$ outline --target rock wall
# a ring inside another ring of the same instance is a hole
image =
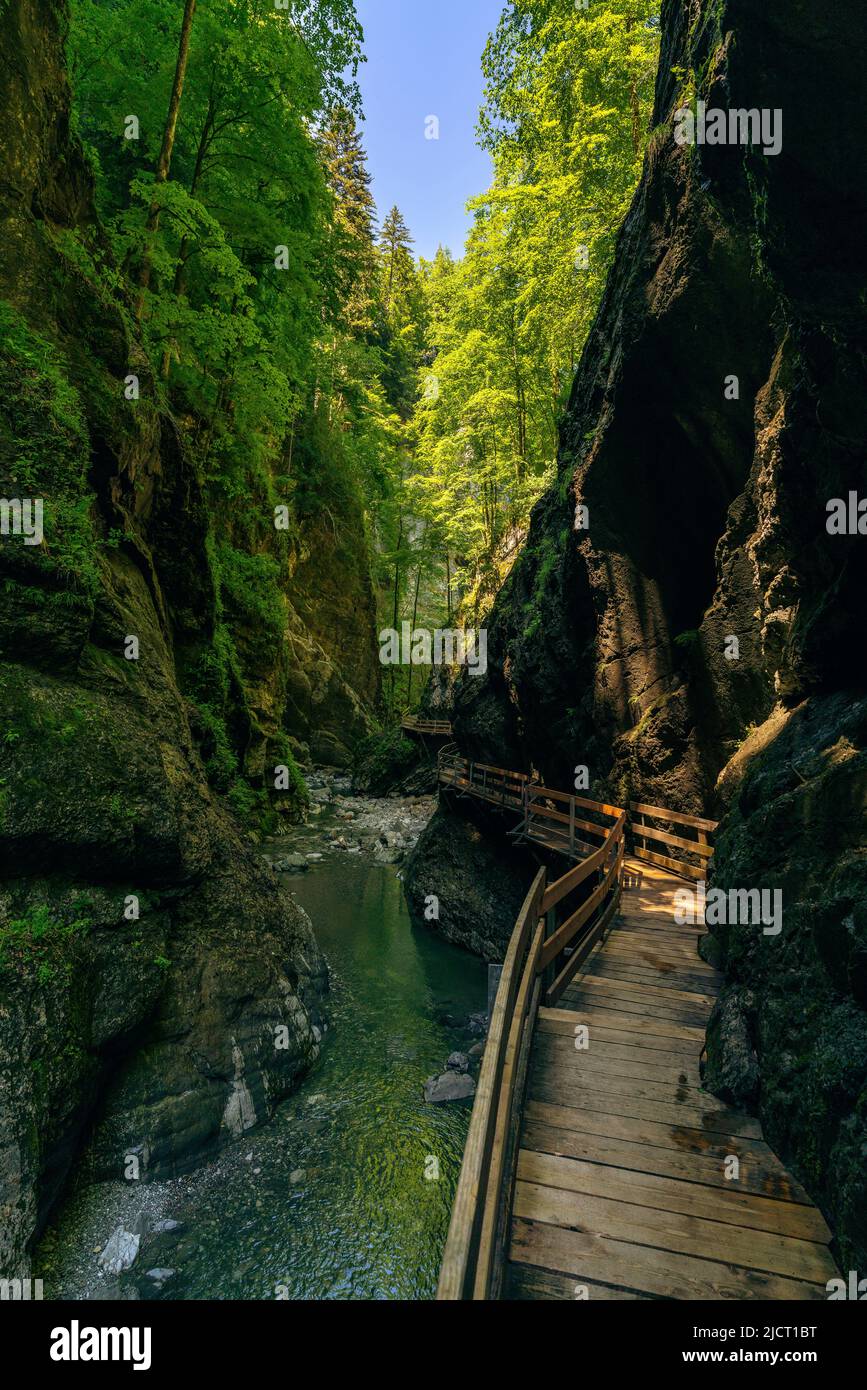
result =
[[[86,1138],[91,1136],[94,1171],[132,1179],[180,1171],[269,1114],[319,1052],[318,1009],[327,974],[308,919],[281,889],[210,785],[191,723],[202,714],[181,691],[196,663],[211,661],[218,617],[203,495],[174,420],[158,406],[146,363],[129,330],[128,305],[106,290],[105,246],[93,213],[90,174],[71,132],[63,44],[64,7],[49,0],[18,0],[3,7],[0,113],[0,494],[44,501],[44,544],[27,546],[21,533],[0,540],[0,701],[4,763],[0,789],[0,1276],[26,1274],[29,1249]],[[143,396],[134,406],[123,397],[124,376],[139,373]],[[234,707],[250,711],[254,694],[239,690]],[[139,639],[138,660],[124,659],[128,636]]]
[[[376,638],[377,626],[376,598],[370,575],[363,513],[350,507],[337,522],[308,523],[303,529],[303,541],[288,587],[291,614],[287,637],[290,661],[287,698],[282,722],[301,752],[316,763],[349,768],[359,744],[376,728],[381,695],[381,666]]]
[[[484,809],[468,808],[466,816],[444,803],[426,827],[404,868],[406,898],[414,922],[494,963],[502,963],[519,912],[537,868],[532,855],[503,838],[510,820],[484,814]],[[430,916],[430,896],[436,897],[436,916]]]
[[[488,628],[489,677],[459,681],[454,722],[462,748],[499,765],[538,769],[553,785],[570,786],[575,765],[586,764],[597,792],[722,816],[715,880],[722,887],[783,887],[786,919],[779,938],[763,937],[753,927],[718,933],[711,948],[731,980],[711,1029],[708,1084],[753,1097],[771,1142],[824,1207],[838,1234],[843,1262],[867,1263],[864,1166],[867,1047],[863,969],[867,932],[863,903],[865,652],[858,605],[867,575],[865,536],[827,533],[828,500],[867,495],[864,255],[867,203],[860,89],[867,14],[856,0],[825,8],[794,0],[665,0],[654,125],[641,184],[622,231],[606,292],[579,367],[563,431],[558,486],[536,506],[526,548],[497,600]],[[773,155],[738,144],[678,145],[673,112],[700,99],[711,109],[764,108],[782,113],[782,152]]]

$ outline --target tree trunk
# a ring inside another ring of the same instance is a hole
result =
[[[393,631],[398,632],[399,601],[400,557],[403,538],[403,520],[402,515],[399,519],[399,527],[396,552],[394,575],[393,608]],[[391,666],[390,695],[390,707],[393,715],[395,702],[395,684],[396,680],[395,665]]]
[[[201,176],[205,157],[208,148],[213,121],[213,103],[211,98],[199,142],[194,170],[189,191],[191,197],[195,197]],[[180,246],[178,265],[176,269],[173,289],[174,299],[179,300],[185,295],[186,285],[186,264],[189,254],[190,236],[184,233]],[[170,349],[166,348],[162,359],[161,375],[164,380],[168,378],[170,365]]]
[[[161,150],[155,177],[155,188],[168,180],[176,129],[187,65],[192,24],[197,0],[186,0],[180,35],[177,62]],[[136,306],[136,322],[140,325],[143,314],[145,296],[150,284],[152,243],[159,225],[159,205],[155,198],[151,203],[146,228],[146,245],[139,278],[139,293]]]
[[[416,624],[421,575],[422,571],[425,551],[426,528],[422,540],[417,569],[414,598],[411,630],[414,634]],[[413,667],[410,663],[408,678],[407,709],[411,708],[411,699],[413,679]]]

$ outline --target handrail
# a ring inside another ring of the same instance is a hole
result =
[[[629,802],[634,853],[636,857],[673,872],[697,880],[703,880],[707,877],[708,864],[714,853],[710,837],[718,826],[718,822],[638,802]],[[682,827],[695,831],[695,839],[674,831]],[[662,846],[667,853],[647,848],[647,840]],[[661,827],[653,822],[663,822]]]
[[[523,774],[465,760],[452,746],[440,752],[439,775],[442,785],[485,799],[521,805],[526,831],[534,815],[571,822],[573,848],[576,804],[615,821],[612,825],[585,823],[603,841],[600,847],[550,885],[545,867],[536,874],[511,936],[492,1014],[442,1265],[437,1296],[438,1300],[488,1300],[499,1295],[523,1098],[530,1046],[539,1004],[556,1002],[580,965],[612,921],[619,902],[627,817],[626,811],[540,787]],[[570,803],[569,817],[536,803],[540,800]],[[574,894],[584,888],[584,901],[568,910]],[[566,903],[568,915],[562,923],[557,922],[557,907]]]
[[[441,735],[449,735],[453,732],[451,721],[423,719],[413,715],[405,715],[401,721],[401,728],[411,732]]]
[[[501,1085],[520,982],[526,972],[528,959],[532,960],[531,939],[534,948],[538,934],[540,907],[545,885],[546,871],[540,868],[525,899],[509,944],[493,1008],[440,1275],[438,1298],[442,1300],[459,1300],[474,1297],[479,1273],[478,1260],[484,1215],[491,1202],[499,1199],[500,1191],[491,1184],[492,1156],[498,1118],[504,1103]]]
[[[438,755],[438,778],[442,787],[454,787],[459,793],[473,795],[501,806],[522,807],[523,789],[528,780],[526,774],[514,772],[487,764],[470,761],[458,753],[455,745],[448,745]]]

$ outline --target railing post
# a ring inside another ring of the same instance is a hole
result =
[[[574,853],[575,845],[575,798],[573,795],[570,799],[570,824],[569,828],[570,842],[570,851]]]
[[[541,1003],[545,1003],[548,990],[553,982],[556,972],[556,957],[544,969],[541,976]],[[545,927],[544,938],[546,942],[557,930],[557,922],[558,910],[555,904],[545,915]],[[544,887],[547,892],[548,882],[546,869]]]

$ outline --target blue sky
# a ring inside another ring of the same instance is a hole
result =
[[[441,242],[459,257],[470,222],[464,210],[467,199],[489,187],[491,171],[490,157],[475,145],[475,130],[483,87],[480,60],[489,33],[496,27],[505,0],[356,0],[357,11],[365,32],[366,63],[361,67],[360,78],[366,119],[362,128],[380,219],[397,202],[414,237],[416,254],[431,258]],[[425,139],[425,119],[433,114],[439,118],[439,140]]]

